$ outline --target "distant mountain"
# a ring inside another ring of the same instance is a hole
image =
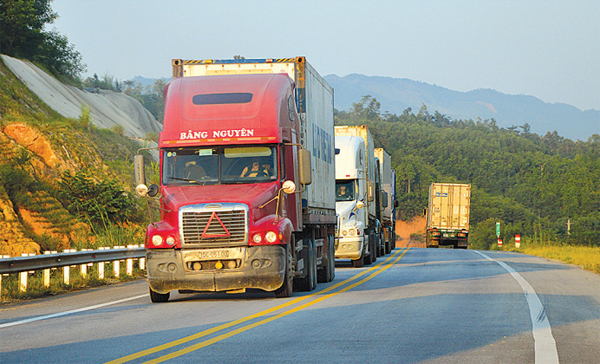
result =
[[[585,141],[593,134],[600,134],[600,110],[591,110],[583,111],[573,106],[560,103],[546,103],[533,96],[521,95],[508,95],[489,89],[478,89],[467,92],[454,91],[443,87],[406,79],[351,74],[343,77],[332,75],[325,76],[326,81],[335,89],[335,108],[339,110],[347,110],[365,95],[371,95],[381,103],[381,111],[399,115],[410,106],[415,114],[424,103],[432,115],[436,110],[454,119],[495,119],[500,127],[522,126],[526,123],[530,125],[532,132],[542,135],[556,130],[561,136],[575,140],[579,139]]]
[[[158,79],[159,78],[147,78],[140,76],[135,76],[135,77],[131,79],[136,83],[139,83],[143,86],[141,87],[149,86],[153,86],[154,84]],[[163,79],[167,82],[171,80],[171,78],[161,78]]]

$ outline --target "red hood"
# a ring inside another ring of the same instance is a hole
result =
[[[267,202],[275,196],[279,190],[276,182],[252,184],[215,185],[205,186],[199,186],[195,185],[187,186],[169,186],[163,187],[162,193],[165,207],[174,211],[178,211],[182,206],[195,204],[220,202],[241,203],[245,203],[251,209]]]

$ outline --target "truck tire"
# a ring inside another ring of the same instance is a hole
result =
[[[393,235],[390,230],[390,232],[388,235],[388,241],[386,241],[385,247],[386,249],[386,253],[384,254],[390,254],[393,249],[392,247]]]
[[[363,254],[364,256],[364,265],[370,265],[373,263],[374,249],[374,237],[375,233],[371,233],[367,236],[369,236],[369,241],[368,245],[369,249],[369,253],[367,254]]]
[[[352,264],[354,268],[360,268],[364,266],[364,251],[363,253],[359,259],[353,260],[352,259]]]
[[[305,264],[307,273],[305,277],[301,278],[296,278],[296,282],[294,282],[294,285],[297,285],[300,291],[311,291],[316,288],[317,280],[317,271],[316,260],[315,241],[312,239],[308,239],[307,244],[308,242],[307,252],[305,256]]]
[[[311,282],[310,291],[316,289],[318,280],[317,279],[317,268],[318,270],[317,261],[317,252],[316,243],[314,239],[310,239],[310,243],[312,247],[312,251],[311,268],[312,266]]]
[[[291,247],[286,245],[286,252],[287,257],[286,262],[286,271],[283,284],[280,288],[276,289],[274,293],[276,298],[286,298],[291,296],[293,291],[293,284],[294,276],[292,260]]]
[[[167,302],[170,296],[170,293],[162,294],[156,292],[149,288],[150,297],[152,302],[155,303],[160,303]]]
[[[328,234],[327,241],[327,253],[323,260],[325,263],[323,268],[318,270],[317,279],[318,283],[325,283],[330,282],[334,279],[335,275],[335,247],[333,241],[333,236]]]
[[[328,234],[328,239],[330,247],[330,258],[331,256],[330,263],[330,275],[328,278],[328,282],[334,281],[335,277],[335,249],[336,251],[335,243],[335,239],[333,235],[334,234]]]

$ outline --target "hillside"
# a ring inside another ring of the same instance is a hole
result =
[[[421,216],[428,199],[428,188],[432,182],[467,183],[472,184],[471,221],[471,233],[469,239],[471,246],[485,249],[495,242],[495,222],[502,222],[502,236],[507,241],[517,233],[531,241],[557,241],[565,243],[587,245],[600,245],[600,135],[595,135],[586,142],[569,140],[554,133],[541,136],[534,133],[500,128],[492,120],[473,121],[451,120],[437,114],[432,115],[423,107],[417,114],[409,112],[396,116],[381,115],[372,99],[367,99],[349,112],[336,112],[336,125],[368,125],[377,147],[384,147],[392,155],[392,168],[396,170],[397,198],[399,202],[397,217],[405,221]]]
[[[59,86],[59,82],[45,74],[36,81],[22,76],[17,77],[5,63],[6,56],[0,59],[0,179],[0,255],[18,256],[22,253],[36,253],[47,250],[119,245],[116,238],[132,241],[143,239],[138,224],[143,222],[145,215],[132,196],[132,157],[139,147],[139,142],[127,137],[126,132],[138,137],[153,129],[152,124],[130,121],[123,129],[114,127],[119,120],[111,119],[108,115],[119,115],[117,110],[125,98],[102,95],[88,95],[69,86]],[[45,97],[63,102],[90,101],[99,105],[92,114],[82,113],[81,104],[77,106],[80,113],[73,117],[65,117],[42,101]],[[46,95],[34,93],[28,86],[36,82],[50,90]],[[43,72],[31,64],[20,62],[35,72]],[[9,58],[13,69],[17,61]],[[119,102],[97,101],[111,99]]]
[[[91,90],[94,92],[88,92],[62,83],[30,62],[16,59],[2,54],[2,60],[14,75],[22,82],[44,103],[59,114],[68,118],[78,118],[82,112],[82,106],[89,107],[92,123],[101,128],[112,128],[117,125],[124,128],[125,135],[141,138],[145,137],[148,132],[158,133],[162,128],[153,116],[136,100],[124,94],[106,90]]]
[[[333,75],[324,76],[326,80],[335,89],[335,107],[339,110],[348,110],[365,95],[371,95],[381,103],[381,110],[400,116],[408,107],[417,112],[424,103],[430,111],[437,111],[453,119],[495,119],[498,126],[505,128],[529,124],[532,132],[542,135],[556,130],[560,136],[576,140],[587,141],[592,134],[600,134],[600,110],[582,111],[572,106],[558,103],[554,104],[546,103],[532,96],[520,95],[507,95],[490,89],[479,89],[467,92],[459,92],[438,86],[412,80],[351,74],[344,77]]]

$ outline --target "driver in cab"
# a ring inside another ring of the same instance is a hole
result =
[[[245,167],[241,173],[240,177],[267,177],[271,176],[271,165],[266,162],[261,163],[260,161],[255,161],[250,165]]]
[[[346,185],[342,185],[338,187],[337,192],[337,200],[340,201],[347,201],[352,200],[352,197],[349,190]]]

